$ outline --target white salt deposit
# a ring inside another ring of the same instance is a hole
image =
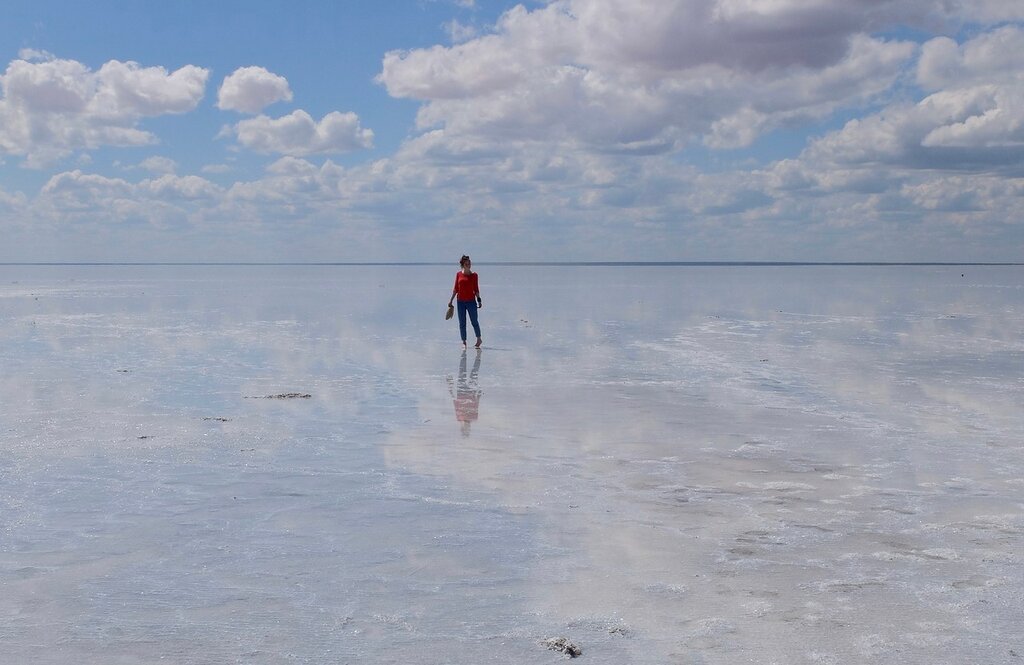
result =
[[[1024,408],[1024,269],[1017,267],[480,267],[484,350],[463,355],[454,322],[442,319],[455,267],[100,267],[0,267],[0,590],[0,660],[5,663],[544,663],[566,658],[543,644],[554,635],[578,645],[588,663],[1018,663],[1024,655]]]

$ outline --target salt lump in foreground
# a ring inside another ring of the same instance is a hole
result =
[[[574,658],[583,654],[581,648],[564,637],[548,638],[541,643],[550,650],[558,651],[569,656],[570,658]]]

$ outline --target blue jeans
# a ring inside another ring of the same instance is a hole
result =
[[[467,333],[466,318],[467,312],[477,338],[481,337],[480,327],[478,321],[478,307],[474,300],[465,301],[461,300],[457,300],[457,308],[461,339],[465,343],[467,339]]]

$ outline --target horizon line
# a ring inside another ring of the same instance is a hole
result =
[[[621,267],[709,267],[813,266],[1024,266],[1024,262],[1002,261],[772,261],[724,260],[720,261],[479,261],[474,264],[480,266]],[[316,261],[306,262],[274,261],[42,261],[7,262],[0,261],[0,266],[355,266],[439,266],[454,265],[453,261]]]

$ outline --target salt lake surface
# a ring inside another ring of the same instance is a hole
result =
[[[540,267],[480,265],[484,350],[463,354],[454,321],[443,321],[454,266],[1,266],[0,274],[0,661],[13,664],[266,663],[554,663],[566,659],[540,642],[566,636],[590,663],[1024,663],[1024,268],[888,266]]]

